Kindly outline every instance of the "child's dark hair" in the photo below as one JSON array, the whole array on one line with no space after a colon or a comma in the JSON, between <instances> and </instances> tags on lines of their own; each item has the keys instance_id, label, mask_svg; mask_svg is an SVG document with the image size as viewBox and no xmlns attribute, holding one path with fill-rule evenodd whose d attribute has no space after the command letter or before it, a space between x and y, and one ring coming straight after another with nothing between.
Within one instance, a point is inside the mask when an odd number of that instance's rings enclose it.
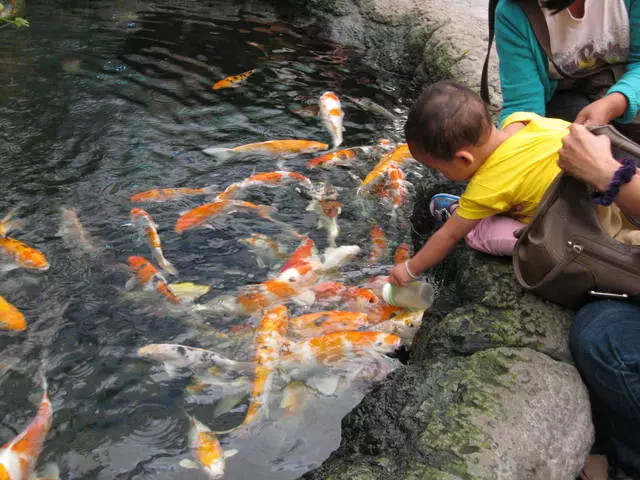
<instances>
[{"instance_id":1,"label":"child's dark hair","mask_svg":"<svg viewBox=\"0 0 640 480\"><path fill-rule=\"evenodd\" d=\"M425 88L411 109L405 127L405 138L411 149L415 149L441 160L451 161L458 150L465 147L478 144L485 134L489 132L492 127L492 122L488 111L482 99L473 91L452 81L441 81Z\"/></svg>"}]
</instances>

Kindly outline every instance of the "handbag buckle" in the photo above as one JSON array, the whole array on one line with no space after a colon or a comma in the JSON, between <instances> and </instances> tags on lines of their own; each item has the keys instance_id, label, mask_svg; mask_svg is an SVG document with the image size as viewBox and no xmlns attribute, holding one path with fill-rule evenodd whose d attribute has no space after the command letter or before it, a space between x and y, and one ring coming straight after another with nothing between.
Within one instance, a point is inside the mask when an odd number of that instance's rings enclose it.
<instances>
[{"instance_id":1,"label":"handbag buckle","mask_svg":"<svg viewBox=\"0 0 640 480\"><path fill-rule=\"evenodd\" d=\"M571 241L567 241L567 247L571 248L576 254L581 254L583 251L583 246L581 245L576 242Z\"/></svg>"},{"instance_id":2,"label":"handbag buckle","mask_svg":"<svg viewBox=\"0 0 640 480\"><path fill-rule=\"evenodd\" d=\"M593 290L588 290L588 294L594 297L601 298L614 299L627 300L629 299L629 295L625 293L620 294L616 293L606 292L601 292Z\"/></svg>"}]
</instances>

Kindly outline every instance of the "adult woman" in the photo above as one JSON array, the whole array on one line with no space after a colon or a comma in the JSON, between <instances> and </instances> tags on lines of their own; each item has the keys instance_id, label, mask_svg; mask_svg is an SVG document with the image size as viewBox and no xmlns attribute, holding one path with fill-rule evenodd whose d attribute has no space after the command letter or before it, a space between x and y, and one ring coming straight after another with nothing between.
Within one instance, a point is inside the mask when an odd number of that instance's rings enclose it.
<instances>
[{"instance_id":1,"label":"adult woman","mask_svg":"<svg viewBox=\"0 0 640 480\"><path fill-rule=\"evenodd\" d=\"M519 4L538 0L499 0L495 16L495 36L500 65L500 76L503 100L500 122L510 114L517 111L527 111L589 125L605 124L615 120L623 125L631 123L639 112L640 102L640 0L542 0L544 19L549 32L552 61L549 61L535 35L530 22ZM622 128L628 135L631 130ZM576 81L575 76L585 77Z\"/></svg>"},{"instance_id":2,"label":"adult woman","mask_svg":"<svg viewBox=\"0 0 640 480\"><path fill-rule=\"evenodd\" d=\"M593 301L579 310L572 326L571 341L571 350L577 366L592 395L596 411L606 420L607 434L611 441L611 452L627 473L635 476L640 474L640 305L631 302L613 301ZM558 163L561 168L603 192L609 188L615 172L622 166L613 158L609 139L603 136L596 137L581 125L574 124L570 128L571 132L564 140ZM615 199L616 204L631 215L640 217L640 175L635 175L630 182L622 186Z\"/></svg>"}]
</instances>

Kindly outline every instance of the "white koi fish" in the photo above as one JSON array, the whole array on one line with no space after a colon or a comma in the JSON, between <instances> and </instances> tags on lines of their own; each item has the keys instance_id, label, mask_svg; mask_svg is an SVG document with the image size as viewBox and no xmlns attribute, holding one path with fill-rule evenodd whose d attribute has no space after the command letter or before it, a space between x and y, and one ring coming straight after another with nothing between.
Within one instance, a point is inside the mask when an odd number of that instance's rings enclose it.
<instances>
[{"instance_id":1,"label":"white koi fish","mask_svg":"<svg viewBox=\"0 0 640 480\"><path fill-rule=\"evenodd\" d=\"M343 120L344 114L342 110L340 101L335 93L328 91L321 95L319 103L320 115L323 123L329 132L332 138L332 146L334 149L341 145L343 138Z\"/></svg>"},{"instance_id":2,"label":"white koi fish","mask_svg":"<svg viewBox=\"0 0 640 480\"><path fill-rule=\"evenodd\" d=\"M219 479L223 477L226 464L225 460L230 457L236 454L238 450L230 450L224 451L217 438L216 434L205 425L194 417L191 417L191 428L189 438L189 443L195 457L198 461L198 464L190 460L184 459L179 463L183 468L192 469L201 468L208 475L210 479Z\"/></svg>"}]
</instances>

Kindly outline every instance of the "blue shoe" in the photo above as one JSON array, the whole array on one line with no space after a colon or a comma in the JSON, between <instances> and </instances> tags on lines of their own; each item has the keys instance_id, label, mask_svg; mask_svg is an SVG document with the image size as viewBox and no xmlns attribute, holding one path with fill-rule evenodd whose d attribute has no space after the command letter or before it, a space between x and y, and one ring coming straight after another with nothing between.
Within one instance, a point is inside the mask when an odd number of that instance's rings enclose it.
<instances>
[{"instance_id":1,"label":"blue shoe","mask_svg":"<svg viewBox=\"0 0 640 480\"><path fill-rule=\"evenodd\" d=\"M437 220L442 223L446 222L449 217L453 215L458 205L460 198L459 196L444 193L433 195L429 204L429 209L432 216Z\"/></svg>"}]
</instances>

